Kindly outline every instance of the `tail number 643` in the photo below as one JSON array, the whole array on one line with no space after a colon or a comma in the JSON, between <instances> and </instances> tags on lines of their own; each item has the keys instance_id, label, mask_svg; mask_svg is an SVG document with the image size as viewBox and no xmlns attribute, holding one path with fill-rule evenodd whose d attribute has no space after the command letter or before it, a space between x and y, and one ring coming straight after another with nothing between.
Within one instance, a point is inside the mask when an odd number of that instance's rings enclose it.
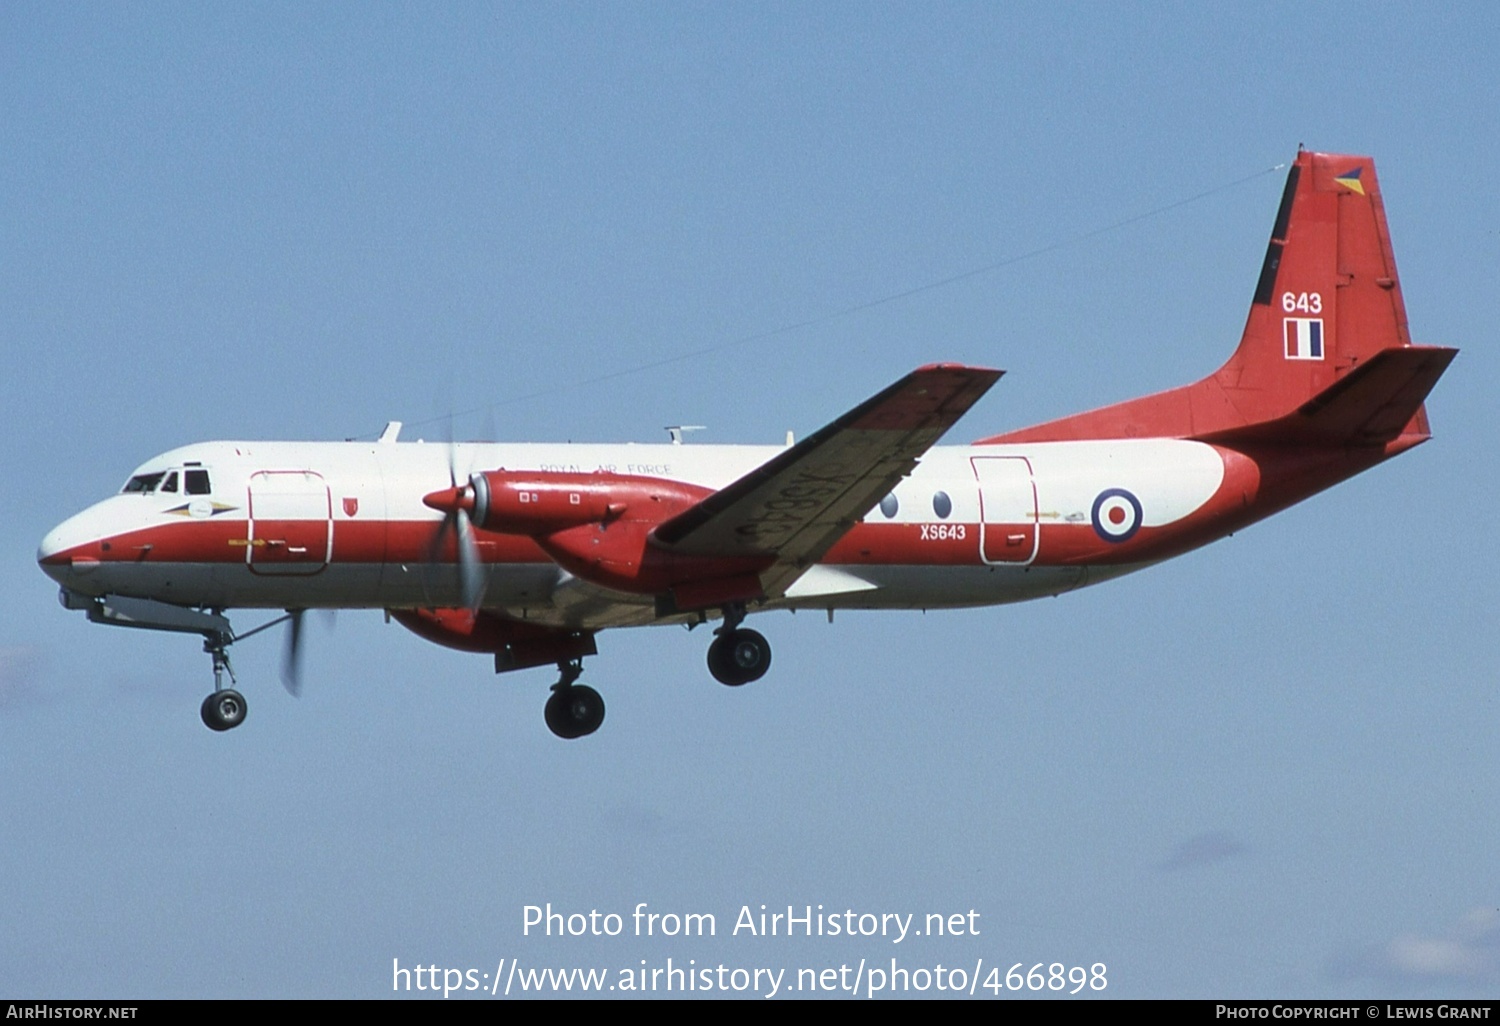
<instances>
[{"instance_id":1,"label":"tail number 643","mask_svg":"<svg viewBox=\"0 0 1500 1026\"><path fill-rule=\"evenodd\" d=\"M1281 303L1285 313L1303 313L1318 314L1323 312L1323 302L1320 292L1310 292L1296 293L1288 291L1282 294Z\"/></svg>"}]
</instances>

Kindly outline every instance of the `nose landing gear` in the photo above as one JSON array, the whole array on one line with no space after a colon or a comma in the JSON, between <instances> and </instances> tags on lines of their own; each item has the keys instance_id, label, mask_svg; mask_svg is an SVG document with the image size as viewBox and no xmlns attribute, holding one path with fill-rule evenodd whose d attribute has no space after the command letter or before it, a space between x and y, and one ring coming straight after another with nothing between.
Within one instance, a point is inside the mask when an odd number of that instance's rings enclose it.
<instances>
[{"instance_id":1,"label":"nose landing gear","mask_svg":"<svg viewBox=\"0 0 1500 1026\"><path fill-rule=\"evenodd\" d=\"M233 687L227 688L223 687L223 676L227 671L232 685L238 686L228 657L227 648L235 639L233 632L223 631L205 633L204 650L213 658L214 691L206 697L200 708L200 715L205 725L213 731L224 732L238 726L244 721L247 711L247 704L241 694Z\"/></svg>"},{"instance_id":2,"label":"nose landing gear","mask_svg":"<svg viewBox=\"0 0 1500 1026\"><path fill-rule=\"evenodd\" d=\"M85 596L63 588L59 597L65 608L85 611L90 621L115 626L201 635L204 650L213 660L214 690L200 706L200 717L209 729L220 732L235 728L244 721L247 707L244 697L236 690L237 684L227 651L229 646L284 622L292 621L293 630L289 638L291 661L295 665L297 632L302 610L293 610L243 634L236 634L221 610L205 611L153 600L114 595ZM224 674L229 676L230 688L224 685ZM297 693L290 682L287 690Z\"/></svg>"}]
</instances>

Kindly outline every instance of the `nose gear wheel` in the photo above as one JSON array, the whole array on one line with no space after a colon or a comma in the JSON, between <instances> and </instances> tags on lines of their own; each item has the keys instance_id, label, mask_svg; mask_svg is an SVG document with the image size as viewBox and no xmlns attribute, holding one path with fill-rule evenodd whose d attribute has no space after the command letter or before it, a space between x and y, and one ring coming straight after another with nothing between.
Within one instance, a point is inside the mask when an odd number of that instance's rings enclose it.
<instances>
[{"instance_id":1,"label":"nose gear wheel","mask_svg":"<svg viewBox=\"0 0 1500 1026\"><path fill-rule=\"evenodd\" d=\"M244 698L237 690L225 689L213 692L205 698L200 711L203 722L209 729L219 732L230 730L242 723L246 715L247 707Z\"/></svg>"}]
</instances>

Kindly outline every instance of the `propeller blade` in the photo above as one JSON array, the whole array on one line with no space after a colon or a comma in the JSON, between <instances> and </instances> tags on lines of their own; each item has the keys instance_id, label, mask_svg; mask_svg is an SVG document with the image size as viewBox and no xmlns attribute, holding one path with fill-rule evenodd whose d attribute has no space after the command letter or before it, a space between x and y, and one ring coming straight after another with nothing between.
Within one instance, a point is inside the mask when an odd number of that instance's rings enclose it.
<instances>
[{"instance_id":1,"label":"propeller blade","mask_svg":"<svg viewBox=\"0 0 1500 1026\"><path fill-rule=\"evenodd\" d=\"M444 518L439 524L437 530L433 535L427 550L427 563L432 566L441 562L445 543L449 532L455 525L453 513L445 513Z\"/></svg>"},{"instance_id":2,"label":"propeller blade","mask_svg":"<svg viewBox=\"0 0 1500 1026\"><path fill-rule=\"evenodd\" d=\"M446 431L446 446L450 483L450 487L457 488L456 456L457 457L454 435L452 415L450 414L447 420Z\"/></svg>"},{"instance_id":3,"label":"propeller blade","mask_svg":"<svg viewBox=\"0 0 1500 1026\"><path fill-rule=\"evenodd\" d=\"M301 646L305 609L289 610L290 618L288 625L287 640L281 672L281 680L288 693L295 697L301 697Z\"/></svg>"},{"instance_id":4,"label":"propeller blade","mask_svg":"<svg viewBox=\"0 0 1500 1026\"><path fill-rule=\"evenodd\" d=\"M483 597L485 576L470 514L474 501L473 487L469 480L459 483L457 464L457 446L452 439L452 424L450 419L446 449L450 488L427 494L423 500L425 504L444 513L444 519L434 537L429 553L429 562L434 564L440 561L449 530L454 532L459 588L462 605L472 613L477 612Z\"/></svg>"},{"instance_id":5,"label":"propeller blade","mask_svg":"<svg viewBox=\"0 0 1500 1026\"><path fill-rule=\"evenodd\" d=\"M460 582L463 605L472 613L477 612L483 597L484 573L472 525L468 513L460 508L453 514L456 524Z\"/></svg>"}]
</instances>

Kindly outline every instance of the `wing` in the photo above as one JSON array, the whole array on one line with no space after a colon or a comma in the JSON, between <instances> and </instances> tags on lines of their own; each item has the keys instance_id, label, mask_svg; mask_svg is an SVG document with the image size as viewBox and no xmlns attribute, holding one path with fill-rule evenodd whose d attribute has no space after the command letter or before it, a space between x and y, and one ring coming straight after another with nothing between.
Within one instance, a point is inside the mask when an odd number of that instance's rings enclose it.
<instances>
[{"instance_id":1,"label":"wing","mask_svg":"<svg viewBox=\"0 0 1500 1026\"><path fill-rule=\"evenodd\" d=\"M669 551L700 556L775 556L775 563L760 576L767 596L778 597L918 464L919 458L996 382L1003 372L954 364L937 364L921 367L760 467L656 528L652 540Z\"/></svg>"}]
</instances>

